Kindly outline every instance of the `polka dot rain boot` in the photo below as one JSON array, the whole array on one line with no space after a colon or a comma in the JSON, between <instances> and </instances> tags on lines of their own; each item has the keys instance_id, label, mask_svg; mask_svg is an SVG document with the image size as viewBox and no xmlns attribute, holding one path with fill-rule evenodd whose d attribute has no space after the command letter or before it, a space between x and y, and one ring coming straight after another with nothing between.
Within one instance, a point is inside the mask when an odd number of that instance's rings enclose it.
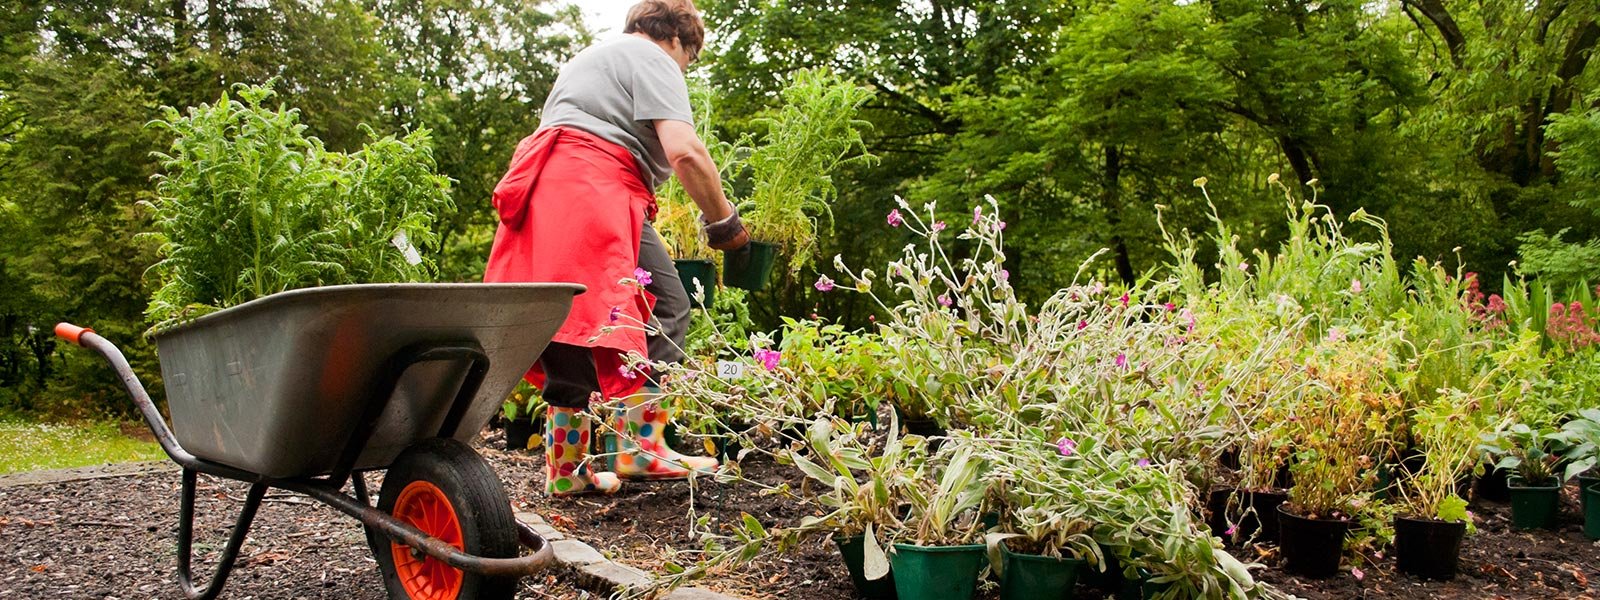
<instances>
[{"instance_id":1,"label":"polka dot rain boot","mask_svg":"<svg viewBox=\"0 0 1600 600\"><path fill-rule=\"evenodd\" d=\"M590 444L592 415L584 410L549 406L547 410L546 456L547 494L551 496L568 496L587 493L613 494L620 489L621 483L617 475L611 472L595 472L586 461Z\"/></svg>"},{"instance_id":2,"label":"polka dot rain boot","mask_svg":"<svg viewBox=\"0 0 1600 600\"><path fill-rule=\"evenodd\" d=\"M659 405L660 389L648 385L642 392L623 400L624 408L617 412L613 425L622 435L609 435L604 438L613 469L619 477L626 479L647 480L686 479L692 470L707 473L715 472L720 462L714 457L687 456L677 453L667 446L663 435L671 415Z\"/></svg>"}]
</instances>

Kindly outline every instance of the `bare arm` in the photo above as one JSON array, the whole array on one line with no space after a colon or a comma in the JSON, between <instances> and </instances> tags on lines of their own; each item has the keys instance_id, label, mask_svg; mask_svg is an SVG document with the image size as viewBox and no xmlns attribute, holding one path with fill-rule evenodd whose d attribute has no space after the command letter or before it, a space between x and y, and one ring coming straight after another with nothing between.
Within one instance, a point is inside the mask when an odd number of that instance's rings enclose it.
<instances>
[{"instance_id":1,"label":"bare arm","mask_svg":"<svg viewBox=\"0 0 1600 600\"><path fill-rule=\"evenodd\" d=\"M702 212L707 222L717 222L726 219L733 214L733 208L725 196L718 170L691 123L673 120L656 120L655 129L671 166L688 194Z\"/></svg>"}]
</instances>

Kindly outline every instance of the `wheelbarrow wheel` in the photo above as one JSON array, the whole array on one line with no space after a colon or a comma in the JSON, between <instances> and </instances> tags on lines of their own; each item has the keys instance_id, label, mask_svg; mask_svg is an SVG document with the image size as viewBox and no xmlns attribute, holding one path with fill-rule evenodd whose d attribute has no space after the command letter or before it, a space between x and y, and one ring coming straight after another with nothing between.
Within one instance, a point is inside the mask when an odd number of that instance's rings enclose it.
<instances>
[{"instance_id":1,"label":"wheelbarrow wheel","mask_svg":"<svg viewBox=\"0 0 1600 600\"><path fill-rule=\"evenodd\" d=\"M464 444L453 439L437 438L416 443L401 453L388 470L381 489L377 508L467 553L486 558L515 558L519 552L515 523L508 500L497 476L480 456ZM384 537L368 535L390 598L400 600L489 600L512 599L516 590L516 577L489 577L464 571Z\"/></svg>"}]
</instances>

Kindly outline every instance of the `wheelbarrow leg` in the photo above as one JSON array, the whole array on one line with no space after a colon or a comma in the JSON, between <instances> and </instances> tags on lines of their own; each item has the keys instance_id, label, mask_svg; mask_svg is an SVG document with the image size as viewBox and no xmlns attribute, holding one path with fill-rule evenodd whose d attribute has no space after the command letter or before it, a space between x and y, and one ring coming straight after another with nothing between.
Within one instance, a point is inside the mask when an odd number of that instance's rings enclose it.
<instances>
[{"instance_id":1,"label":"wheelbarrow leg","mask_svg":"<svg viewBox=\"0 0 1600 600\"><path fill-rule=\"evenodd\" d=\"M238 554L252 524L253 520L269 486L263 482L252 484L225 550L211 579L204 589L198 588L194 583L191 571L194 508L196 496L197 472L189 469L183 469L182 496L178 537L178 577L185 596L190 600L212 600L218 597L235 564Z\"/></svg>"}]
</instances>

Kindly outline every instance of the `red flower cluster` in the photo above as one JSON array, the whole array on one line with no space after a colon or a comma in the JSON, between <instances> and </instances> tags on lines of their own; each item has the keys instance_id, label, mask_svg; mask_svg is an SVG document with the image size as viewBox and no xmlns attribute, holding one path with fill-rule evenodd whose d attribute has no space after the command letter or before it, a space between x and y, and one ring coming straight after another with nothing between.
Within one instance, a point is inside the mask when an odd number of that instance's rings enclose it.
<instances>
[{"instance_id":1,"label":"red flower cluster","mask_svg":"<svg viewBox=\"0 0 1600 600\"><path fill-rule=\"evenodd\" d=\"M1472 312L1474 320L1487 329L1496 329L1504 326L1505 322L1503 317L1507 307L1502 297L1498 294L1489 295L1486 300L1480 288L1477 273L1467 273L1465 277L1466 287L1463 300Z\"/></svg>"},{"instance_id":2,"label":"red flower cluster","mask_svg":"<svg viewBox=\"0 0 1600 600\"><path fill-rule=\"evenodd\" d=\"M1551 306L1546 326L1546 333L1554 343L1569 349L1585 348L1600 342L1600 334L1595 331L1595 320L1589 317L1580 302L1574 301L1567 305L1556 303Z\"/></svg>"}]
</instances>

